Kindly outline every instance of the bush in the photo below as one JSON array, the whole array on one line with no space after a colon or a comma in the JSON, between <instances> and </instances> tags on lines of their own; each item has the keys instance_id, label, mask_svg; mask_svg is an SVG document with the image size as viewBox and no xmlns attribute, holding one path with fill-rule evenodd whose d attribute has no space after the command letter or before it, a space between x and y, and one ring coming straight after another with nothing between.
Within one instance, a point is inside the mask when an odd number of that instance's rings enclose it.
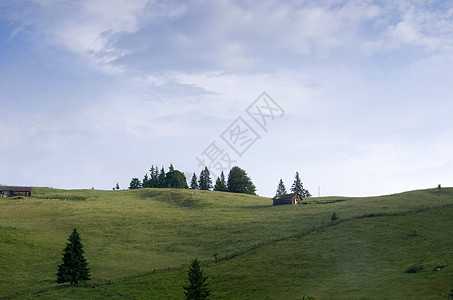
<instances>
[{"instance_id":1,"label":"bush","mask_svg":"<svg viewBox=\"0 0 453 300\"><path fill-rule=\"evenodd\" d=\"M334 211L331 217L331 221L335 221L339 219L339 217L337 216L335 211Z\"/></svg>"}]
</instances>

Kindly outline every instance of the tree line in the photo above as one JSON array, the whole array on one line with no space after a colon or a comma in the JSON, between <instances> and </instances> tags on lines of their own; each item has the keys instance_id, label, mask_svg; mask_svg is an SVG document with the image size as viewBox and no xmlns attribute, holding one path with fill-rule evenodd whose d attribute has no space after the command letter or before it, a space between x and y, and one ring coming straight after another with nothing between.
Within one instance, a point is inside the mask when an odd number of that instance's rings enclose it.
<instances>
[{"instance_id":1,"label":"tree line","mask_svg":"<svg viewBox=\"0 0 453 300\"><path fill-rule=\"evenodd\" d=\"M190 181L190 187L187 183L187 179L183 172L175 169L171 163L168 172L165 171L164 167L159 168L152 165L148 173L145 174L142 180L136 177L131 179L129 189L150 188L176 188L187 189L210 190L237 193L243 193L255 195L256 188L246 171L237 166L235 166L229 170L227 178L222 170L220 176L216 179L214 185L209 170L206 166L200 173L198 177L194 171Z\"/></svg>"}]
</instances>

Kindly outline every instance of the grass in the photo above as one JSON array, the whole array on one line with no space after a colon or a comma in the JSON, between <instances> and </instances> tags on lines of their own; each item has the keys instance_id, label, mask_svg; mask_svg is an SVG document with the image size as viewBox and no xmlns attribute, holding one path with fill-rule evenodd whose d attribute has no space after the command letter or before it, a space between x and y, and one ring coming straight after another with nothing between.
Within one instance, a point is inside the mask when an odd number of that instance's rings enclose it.
<instances>
[{"instance_id":1,"label":"grass","mask_svg":"<svg viewBox=\"0 0 453 300\"><path fill-rule=\"evenodd\" d=\"M296 299L309 294L318 299L341 298L392 298L392 291L414 296L425 295L434 298L447 295L453 285L444 274L452 275L448 264L452 265L452 208L445 208L397 216L385 216L353 220L307 234L303 233L330 223L330 217L335 210L340 220L370 214L390 214L407 211L417 211L431 207L453 203L453 189L423 190L387 196L364 198L321 198L321 202L344 200L336 203L318 204L317 198L307 205L273 207L270 199L254 196L202 191L146 189L130 191L60 190L39 188L34 190L35 198L0 199L0 297L23 291L55 286L55 274L65 242L73 227L77 227L83 241L93 277L112 280L113 284L102 286L137 299L147 298L164 299L180 298L187 271L180 268L196 256L207 263L214 260L213 255L217 250L219 257L247 251L233 259L205 265L206 271L211 277L214 299L277 299L281 298ZM65 287L31 295L45 299L64 298L91 299L120 296L108 290L97 287L71 289ZM404 273L413 264L423 265L423 269L415 274ZM179 270L161 271L143 276L144 273L171 266ZM439 272L431 272L434 263L448 265ZM401 291L398 286L409 286ZM263 242L265 246L253 247Z\"/></svg>"}]
</instances>

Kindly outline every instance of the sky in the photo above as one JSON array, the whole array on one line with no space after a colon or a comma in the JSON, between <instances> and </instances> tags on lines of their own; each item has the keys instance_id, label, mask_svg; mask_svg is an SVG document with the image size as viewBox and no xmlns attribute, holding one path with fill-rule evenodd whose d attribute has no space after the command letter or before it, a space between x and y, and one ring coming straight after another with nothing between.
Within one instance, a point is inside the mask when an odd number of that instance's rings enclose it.
<instances>
[{"instance_id":1,"label":"sky","mask_svg":"<svg viewBox=\"0 0 453 300\"><path fill-rule=\"evenodd\" d=\"M132 177L142 178L152 165L164 166L167 171L170 164L189 175L208 166L213 176L236 165L246 170L261 196L273 197L281 178L289 191L297 170L305 187L314 195L368 196L453 185L453 3L449 1L351 1L337 0L315 1L222 1L72 0L0 0L0 184L79 189L91 188L111 190L118 181L121 188L127 188Z\"/></svg>"}]
</instances>

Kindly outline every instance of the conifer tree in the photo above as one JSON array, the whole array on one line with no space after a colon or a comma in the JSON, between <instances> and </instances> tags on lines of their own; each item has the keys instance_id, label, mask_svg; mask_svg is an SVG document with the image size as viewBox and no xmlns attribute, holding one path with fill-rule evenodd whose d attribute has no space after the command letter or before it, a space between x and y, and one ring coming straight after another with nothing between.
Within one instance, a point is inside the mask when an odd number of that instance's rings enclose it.
<instances>
[{"instance_id":1,"label":"conifer tree","mask_svg":"<svg viewBox=\"0 0 453 300\"><path fill-rule=\"evenodd\" d=\"M278 187L276 191L276 196L278 196L283 195L287 193L286 188L281 178L280 181L278 185Z\"/></svg>"},{"instance_id":2,"label":"conifer tree","mask_svg":"<svg viewBox=\"0 0 453 300\"><path fill-rule=\"evenodd\" d=\"M137 189L141 188L141 183L139 179L137 178L132 178L130 184L129 189Z\"/></svg>"},{"instance_id":3,"label":"conifer tree","mask_svg":"<svg viewBox=\"0 0 453 300\"><path fill-rule=\"evenodd\" d=\"M149 183L149 187L154 188L158 187L158 170L157 165L155 168L153 164L150 169L150 176Z\"/></svg>"},{"instance_id":4,"label":"conifer tree","mask_svg":"<svg viewBox=\"0 0 453 300\"><path fill-rule=\"evenodd\" d=\"M210 173L207 167L205 167L205 169L201 171L199 179L199 189L202 190L210 190L212 187L212 181L210 177Z\"/></svg>"},{"instance_id":5,"label":"conifer tree","mask_svg":"<svg viewBox=\"0 0 453 300\"><path fill-rule=\"evenodd\" d=\"M158 182L157 187L161 188L165 187L165 178L166 174L164 168L165 167L162 167L160 172L158 176Z\"/></svg>"},{"instance_id":6,"label":"conifer tree","mask_svg":"<svg viewBox=\"0 0 453 300\"><path fill-rule=\"evenodd\" d=\"M142 187L145 188L150 187L149 184L150 186L150 181L147 174L146 172L142 181Z\"/></svg>"},{"instance_id":7,"label":"conifer tree","mask_svg":"<svg viewBox=\"0 0 453 300\"><path fill-rule=\"evenodd\" d=\"M174 171L174 166L173 168L172 162L169 167L169 172Z\"/></svg>"},{"instance_id":8,"label":"conifer tree","mask_svg":"<svg viewBox=\"0 0 453 300\"><path fill-rule=\"evenodd\" d=\"M227 188L227 192L238 193L243 193L255 195L256 188L249 176L247 175L246 171L235 165L230 171L228 175Z\"/></svg>"},{"instance_id":9,"label":"conifer tree","mask_svg":"<svg viewBox=\"0 0 453 300\"><path fill-rule=\"evenodd\" d=\"M193 173L193 175L191 179L190 189L197 189L199 188L198 183L197 177L195 173Z\"/></svg>"},{"instance_id":10,"label":"conifer tree","mask_svg":"<svg viewBox=\"0 0 453 300\"><path fill-rule=\"evenodd\" d=\"M118 182L117 181L115 188L116 190L120 190L120 187Z\"/></svg>"},{"instance_id":11,"label":"conifer tree","mask_svg":"<svg viewBox=\"0 0 453 300\"><path fill-rule=\"evenodd\" d=\"M79 235L75 227L73 231L69 237L63 255L63 263L58 267L57 278L57 283L62 283L69 282L71 286L78 285L82 281L90 280L88 264L84 256L83 246Z\"/></svg>"},{"instance_id":12,"label":"conifer tree","mask_svg":"<svg viewBox=\"0 0 453 300\"><path fill-rule=\"evenodd\" d=\"M303 185L302 183L298 172L296 172L295 179L291 188L291 190L293 193L297 193L301 194L301 196L305 198L310 197L311 197L311 195L308 190L304 189Z\"/></svg>"},{"instance_id":13,"label":"conifer tree","mask_svg":"<svg viewBox=\"0 0 453 300\"><path fill-rule=\"evenodd\" d=\"M202 300L209 299L210 291L208 287L208 281L207 283L208 276L203 275L203 271L200 267L199 261L196 258L191 264L188 274L189 285L183 287L185 291L185 295L187 300Z\"/></svg>"},{"instance_id":14,"label":"conifer tree","mask_svg":"<svg viewBox=\"0 0 453 300\"><path fill-rule=\"evenodd\" d=\"M295 179L293 183L291 188L291 192L296 193L302 194L303 192L303 185L299 176L299 174L300 173L296 172Z\"/></svg>"},{"instance_id":15,"label":"conifer tree","mask_svg":"<svg viewBox=\"0 0 453 300\"><path fill-rule=\"evenodd\" d=\"M227 191L226 182L225 177L223 171L222 171L220 176L221 177L217 178L214 189L216 191Z\"/></svg>"}]
</instances>

